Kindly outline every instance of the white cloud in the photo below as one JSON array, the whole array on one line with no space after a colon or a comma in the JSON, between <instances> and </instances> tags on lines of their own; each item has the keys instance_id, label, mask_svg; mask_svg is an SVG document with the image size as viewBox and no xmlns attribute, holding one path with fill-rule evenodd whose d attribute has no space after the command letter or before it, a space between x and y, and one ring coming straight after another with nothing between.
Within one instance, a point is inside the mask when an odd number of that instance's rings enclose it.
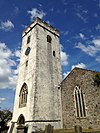
<instances>
[{"instance_id":1,"label":"white cloud","mask_svg":"<svg viewBox=\"0 0 100 133\"><path fill-rule=\"evenodd\" d=\"M69 31L67 31L65 32L64 33L65 36L68 35Z\"/></svg>"},{"instance_id":2,"label":"white cloud","mask_svg":"<svg viewBox=\"0 0 100 133\"><path fill-rule=\"evenodd\" d=\"M96 13L95 12L93 16L96 18L98 17L98 14Z\"/></svg>"},{"instance_id":3,"label":"white cloud","mask_svg":"<svg viewBox=\"0 0 100 133\"><path fill-rule=\"evenodd\" d=\"M100 39L95 39L92 41L94 44L96 49L100 51Z\"/></svg>"},{"instance_id":4,"label":"white cloud","mask_svg":"<svg viewBox=\"0 0 100 133\"><path fill-rule=\"evenodd\" d=\"M34 18L38 17L42 19L46 14L46 13L42 11L44 10L39 10L35 8L31 8L33 9L26 12L31 15L31 20L32 22Z\"/></svg>"},{"instance_id":5,"label":"white cloud","mask_svg":"<svg viewBox=\"0 0 100 133\"><path fill-rule=\"evenodd\" d=\"M28 27L27 25L22 24L23 25L21 25L23 29L24 27L24 29Z\"/></svg>"},{"instance_id":6,"label":"white cloud","mask_svg":"<svg viewBox=\"0 0 100 133\"><path fill-rule=\"evenodd\" d=\"M96 59L97 62L100 63L100 57L99 55Z\"/></svg>"},{"instance_id":7,"label":"white cloud","mask_svg":"<svg viewBox=\"0 0 100 133\"><path fill-rule=\"evenodd\" d=\"M54 10L54 8L51 8L50 11L53 12Z\"/></svg>"},{"instance_id":8,"label":"white cloud","mask_svg":"<svg viewBox=\"0 0 100 133\"><path fill-rule=\"evenodd\" d=\"M4 98L0 98L0 104L7 99Z\"/></svg>"},{"instance_id":9,"label":"white cloud","mask_svg":"<svg viewBox=\"0 0 100 133\"><path fill-rule=\"evenodd\" d=\"M52 23L48 20L45 22L48 23L50 25L52 25Z\"/></svg>"},{"instance_id":10,"label":"white cloud","mask_svg":"<svg viewBox=\"0 0 100 133\"><path fill-rule=\"evenodd\" d=\"M72 65L71 69L72 71L75 67L82 68L86 68L86 65L83 63L79 63L75 65ZM70 72L71 71L67 71L66 74L64 71L63 75L64 79Z\"/></svg>"},{"instance_id":11,"label":"white cloud","mask_svg":"<svg viewBox=\"0 0 100 133\"><path fill-rule=\"evenodd\" d=\"M18 14L19 13L19 9L16 5L14 9L15 14Z\"/></svg>"},{"instance_id":12,"label":"white cloud","mask_svg":"<svg viewBox=\"0 0 100 133\"><path fill-rule=\"evenodd\" d=\"M75 68L75 67L82 68L86 68L86 65L83 63L79 63L75 65L72 65L72 69L71 70Z\"/></svg>"},{"instance_id":13,"label":"white cloud","mask_svg":"<svg viewBox=\"0 0 100 133\"><path fill-rule=\"evenodd\" d=\"M17 54L15 56L14 52L13 52L7 47L5 43L0 42L0 89L10 88L14 89L16 84L17 77L17 73L18 73L16 69L17 65L15 61L11 59L14 58L12 57L16 58L17 61L18 57L16 56ZM18 55L19 57L19 54Z\"/></svg>"},{"instance_id":14,"label":"white cloud","mask_svg":"<svg viewBox=\"0 0 100 133\"><path fill-rule=\"evenodd\" d=\"M82 5L78 4L74 4L75 15L81 20L85 23L89 22L88 21L88 10L84 8L83 7Z\"/></svg>"},{"instance_id":15,"label":"white cloud","mask_svg":"<svg viewBox=\"0 0 100 133\"><path fill-rule=\"evenodd\" d=\"M18 66L17 69L13 70L13 72L16 76L18 73Z\"/></svg>"},{"instance_id":16,"label":"white cloud","mask_svg":"<svg viewBox=\"0 0 100 133\"><path fill-rule=\"evenodd\" d=\"M76 16L81 19L84 23L87 23L88 18L83 16L81 13L76 13Z\"/></svg>"},{"instance_id":17,"label":"white cloud","mask_svg":"<svg viewBox=\"0 0 100 133\"><path fill-rule=\"evenodd\" d=\"M68 59L69 55L65 53L67 52L64 52L64 49L62 45L60 45L60 49L61 53L60 51L61 55L61 62L63 66L69 65L68 64Z\"/></svg>"},{"instance_id":18,"label":"white cloud","mask_svg":"<svg viewBox=\"0 0 100 133\"><path fill-rule=\"evenodd\" d=\"M79 48L80 49L87 54L91 56L94 56L97 52L96 48L94 46L90 45L86 46L79 42L76 46L76 48Z\"/></svg>"},{"instance_id":19,"label":"white cloud","mask_svg":"<svg viewBox=\"0 0 100 133\"><path fill-rule=\"evenodd\" d=\"M69 65L68 64L68 54L67 56L66 52L61 51L61 62L63 66Z\"/></svg>"},{"instance_id":20,"label":"white cloud","mask_svg":"<svg viewBox=\"0 0 100 133\"><path fill-rule=\"evenodd\" d=\"M96 30L100 30L100 25L99 23L96 27Z\"/></svg>"},{"instance_id":21,"label":"white cloud","mask_svg":"<svg viewBox=\"0 0 100 133\"><path fill-rule=\"evenodd\" d=\"M100 39L99 38L97 39L93 39L93 40L89 42L88 46L86 46L80 42L75 46L75 47L80 49L88 55L94 57L95 57L96 61L100 62L99 61L100 49Z\"/></svg>"},{"instance_id":22,"label":"white cloud","mask_svg":"<svg viewBox=\"0 0 100 133\"><path fill-rule=\"evenodd\" d=\"M0 29L5 31L8 32L6 31L10 31L14 28L14 24L9 20L8 20L4 22L1 22L0 27Z\"/></svg>"},{"instance_id":23,"label":"white cloud","mask_svg":"<svg viewBox=\"0 0 100 133\"><path fill-rule=\"evenodd\" d=\"M20 57L21 51L20 50L16 50L15 52L15 56L18 57Z\"/></svg>"},{"instance_id":24,"label":"white cloud","mask_svg":"<svg viewBox=\"0 0 100 133\"><path fill-rule=\"evenodd\" d=\"M69 70L68 72L65 73L64 71L63 76L65 78L70 72Z\"/></svg>"},{"instance_id":25,"label":"white cloud","mask_svg":"<svg viewBox=\"0 0 100 133\"><path fill-rule=\"evenodd\" d=\"M83 39L85 38L84 34L80 33L79 34L82 40Z\"/></svg>"}]
</instances>

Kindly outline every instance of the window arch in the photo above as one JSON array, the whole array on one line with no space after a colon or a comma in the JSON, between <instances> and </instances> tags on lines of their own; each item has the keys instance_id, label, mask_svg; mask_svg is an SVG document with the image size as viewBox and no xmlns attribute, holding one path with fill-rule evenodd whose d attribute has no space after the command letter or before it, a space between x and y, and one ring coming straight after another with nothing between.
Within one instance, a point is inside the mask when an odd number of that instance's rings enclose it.
<instances>
[{"instance_id":1,"label":"window arch","mask_svg":"<svg viewBox=\"0 0 100 133\"><path fill-rule=\"evenodd\" d=\"M17 124L20 125L25 124L25 119L23 115L21 114L18 119Z\"/></svg>"},{"instance_id":2,"label":"window arch","mask_svg":"<svg viewBox=\"0 0 100 133\"><path fill-rule=\"evenodd\" d=\"M47 42L51 43L52 39L51 36L47 35Z\"/></svg>"},{"instance_id":3,"label":"window arch","mask_svg":"<svg viewBox=\"0 0 100 133\"><path fill-rule=\"evenodd\" d=\"M19 100L19 107L22 107L26 106L27 100L28 88L26 83L24 83L20 91Z\"/></svg>"},{"instance_id":4,"label":"window arch","mask_svg":"<svg viewBox=\"0 0 100 133\"><path fill-rule=\"evenodd\" d=\"M75 106L76 112L76 116L79 117L86 117L86 113L85 104L85 98L83 93L80 87L78 86L76 86L74 90Z\"/></svg>"}]
</instances>

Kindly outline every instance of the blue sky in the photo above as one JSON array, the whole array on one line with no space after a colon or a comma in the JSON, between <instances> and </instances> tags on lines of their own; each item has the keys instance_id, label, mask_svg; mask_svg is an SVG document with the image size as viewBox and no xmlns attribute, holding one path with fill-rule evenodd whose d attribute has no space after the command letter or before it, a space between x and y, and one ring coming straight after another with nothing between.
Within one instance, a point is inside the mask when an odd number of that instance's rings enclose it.
<instances>
[{"instance_id":1,"label":"blue sky","mask_svg":"<svg viewBox=\"0 0 100 133\"><path fill-rule=\"evenodd\" d=\"M22 32L26 26L27 26L33 21L35 17L40 17L42 20L47 22L54 27L60 30L60 39L61 55L62 69L62 73L63 77L71 71L75 66L92 70L100 71L100 0L44 0L8 0L0 0L0 106L3 110L4 108L12 110L13 109L13 105L15 90L17 79L19 59L20 55L21 43L21 38Z\"/></svg>"}]
</instances>

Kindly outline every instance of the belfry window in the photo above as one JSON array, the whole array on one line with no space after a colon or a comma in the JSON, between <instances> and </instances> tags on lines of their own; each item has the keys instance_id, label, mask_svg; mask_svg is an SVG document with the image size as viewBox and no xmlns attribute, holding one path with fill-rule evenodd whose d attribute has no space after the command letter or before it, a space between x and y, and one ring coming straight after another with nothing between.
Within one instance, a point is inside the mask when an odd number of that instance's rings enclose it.
<instances>
[{"instance_id":1,"label":"belfry window","mask_svg":"<svg viewBox=\"0 0 100 133\"><path fill-rule=\"evenodd\" d=\"M30 37L32 36L28 36L27 41L27 45L30 41Z\"/></svg>"},{"instance_id":2,"label":"belfry window","mask_svg":"<svg viewBox=\"0 0 100 133\"><path fill-rule=\"evenodd\" d=\"M27 100L28 88L26 83L24 83L21 89L19 96L19 107L22 107L26 106Z\"/></svg>"},{"instance_id":3,"label":"belfry window","mask_svg":"<svg viewBox=\"0 0 100 133\"><path fill-rule=\"evenodd\" d=\"M76 86L74 92L75 103L76 115L78 117L86 117L86 113L85 104L85 99L83 98L85 98L83 93L80 87L78 86Z\"/></svg>"},{"instance_id":4,"label":"belfry window","mask_svg":"<svg viewBox=\"0 0 100 133\"><path fill-rule=\"evenodd\" d=\"M52 39L48 34L47 37L47 42L51 43Z\"/></svg>"}]
</instances>

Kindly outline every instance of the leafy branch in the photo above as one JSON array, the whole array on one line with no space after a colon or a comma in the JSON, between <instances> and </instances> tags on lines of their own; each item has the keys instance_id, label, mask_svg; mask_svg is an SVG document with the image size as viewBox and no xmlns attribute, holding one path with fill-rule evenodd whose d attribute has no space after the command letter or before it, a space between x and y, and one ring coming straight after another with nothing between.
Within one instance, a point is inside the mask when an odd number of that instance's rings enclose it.
<instances>
[{"instance_id":1,"label":"leafy branch","mask_svg":"<svg viewBox=\"0 0 100 133\"><path fill-rule=\"evenodd\" d=\"M94 82L94 85L98 87L100 86L100 74L96 74L93 78Z\"/></svg>"}]
</instances>

